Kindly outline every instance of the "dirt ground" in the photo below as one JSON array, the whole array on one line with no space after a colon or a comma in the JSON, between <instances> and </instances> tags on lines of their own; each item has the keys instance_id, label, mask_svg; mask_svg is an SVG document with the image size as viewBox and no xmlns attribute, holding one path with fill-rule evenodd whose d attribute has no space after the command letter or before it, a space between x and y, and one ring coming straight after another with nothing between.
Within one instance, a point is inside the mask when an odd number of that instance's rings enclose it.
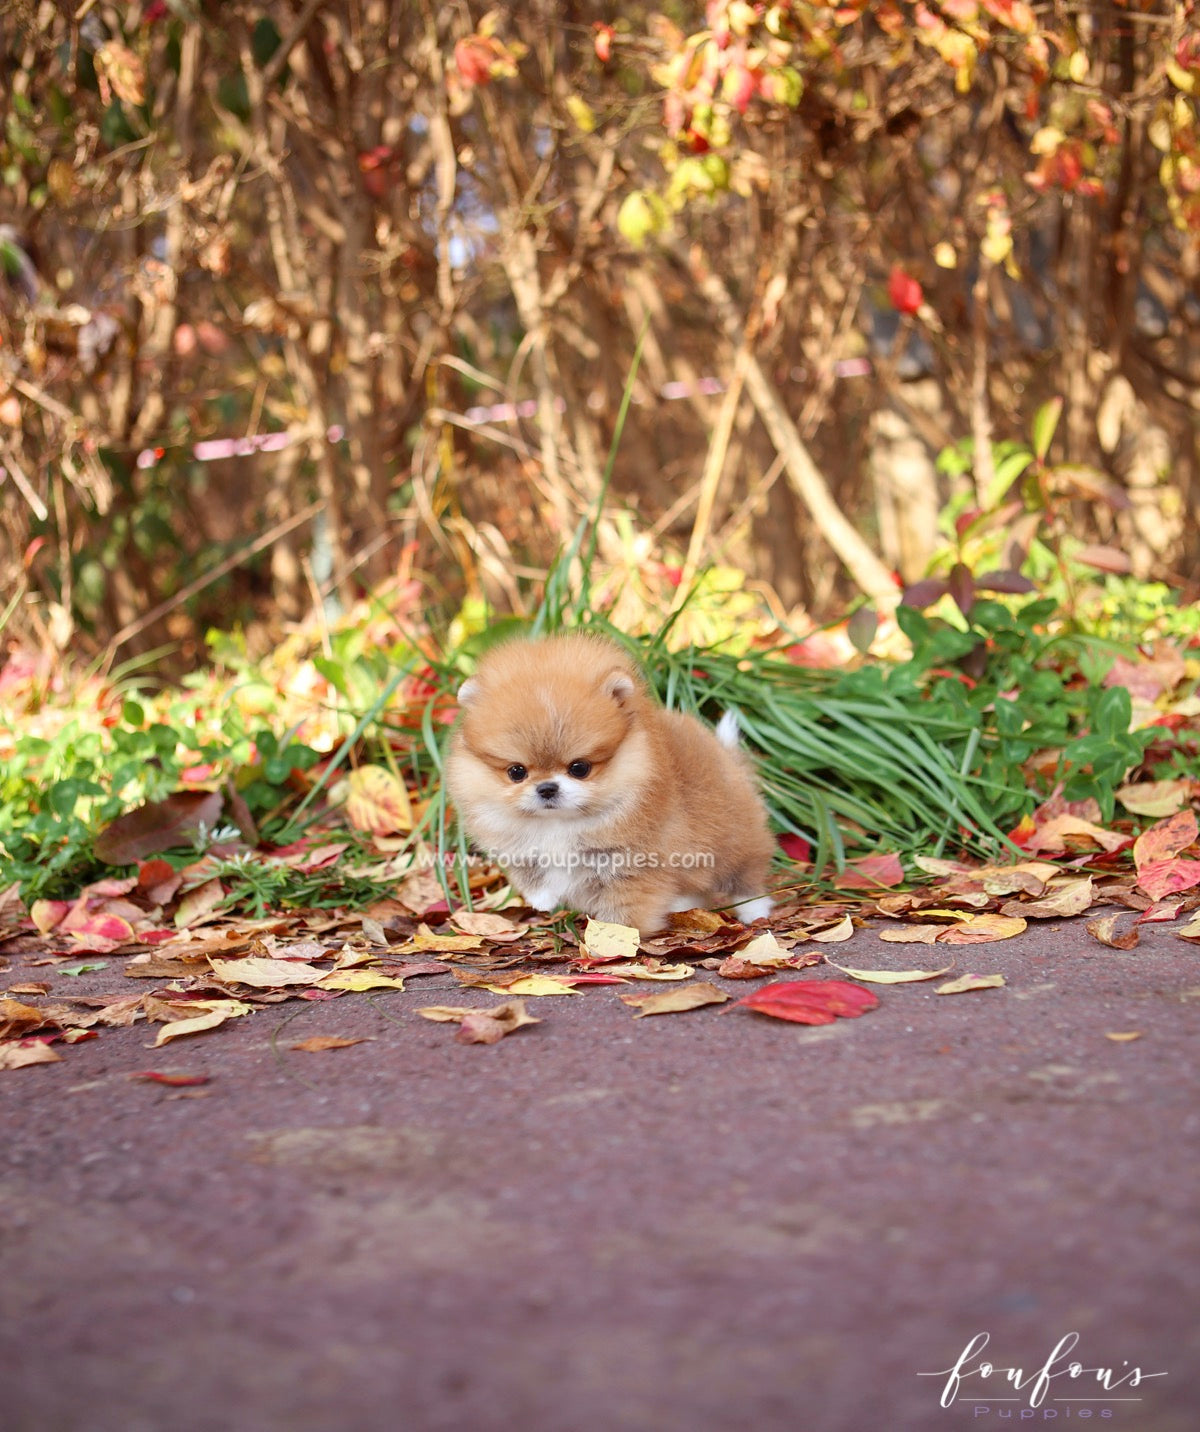
<instances>
[{"instance_id":1,"label":"dirt ground","mask_svg":"<svg viewBox=\"0 0 1200 1432\"><path fill-rule=\"evenodd\" d=\"M498 996L455 990L448 975L413 980L405 992L281 1004L153 1052L144 1023L62 1049L63 1063L0 1073L0 1421L3 1432L506 1432L874 1432L1088 1422L1138 1432L1192 1432L1200 1409L1198 1048L1200 953L1157 927L1131 953L1105 949L1065 921L960 956L959 971L1005 972L1008 987L939 998L928 983L881 988L878 1010L822 1028L797 1027L727 1007L635 1020L610 988L527 1002L543 1022L489 1046L467 1046L412 1012L428 1003L496 1003ZM0 984L49 978L55 993L130 993L119 962L75 980L12 956ZM895 950L864 929L834 959L897 964ZM169 1088L128 1077L141 1069L211 1075L204 1087ZM370 1042L314 1055L290 1047L311 1035L370 1036Z\"/></svg>"}]
</instances>

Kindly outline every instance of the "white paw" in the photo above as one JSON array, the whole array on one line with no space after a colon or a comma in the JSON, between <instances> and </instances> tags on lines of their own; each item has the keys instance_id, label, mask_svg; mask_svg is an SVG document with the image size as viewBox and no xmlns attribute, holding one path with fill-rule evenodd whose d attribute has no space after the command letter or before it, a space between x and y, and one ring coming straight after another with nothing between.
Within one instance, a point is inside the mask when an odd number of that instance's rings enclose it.
<instances>
[{"instance_id":1,"label":"white paw","mask_svg":"<svg viewBox=\"0 0 1200 1432\"><path fill-rule=\"evenodd\" d=\"M767 917L774 908L774 901L768 896L751 898L732 907L732 912L743 924L749 924L759 919Z\"/></svg>"}]
</instances>

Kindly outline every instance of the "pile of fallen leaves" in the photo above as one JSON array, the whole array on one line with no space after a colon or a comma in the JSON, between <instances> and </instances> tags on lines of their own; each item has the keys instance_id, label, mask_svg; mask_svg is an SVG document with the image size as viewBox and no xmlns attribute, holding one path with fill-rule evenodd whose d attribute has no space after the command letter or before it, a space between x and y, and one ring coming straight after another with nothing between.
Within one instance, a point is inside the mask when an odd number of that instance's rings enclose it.
<instances>
[{"instance_id":1,"label":"pile of fallen leaves","mask_svg":"<svg viewBox=\"0 0 1200 1432\"><path fill-rule=\"evenodd\" d=\"M957 946L994 945L1021 934L1032 922L1091 915L1085 927L1100 945L1123 951L1136 947L1142 924L1181 921L1200 906L1200 828L1190 803L1136 835L1102 826L1094 804L1052 798L1013 834L1023 854L1005 863L981 864L922 858L927 885L906 890L896 856L871 856L848 866L835 888L783 890L772 918L747 928L718 912L694 911L674 917L670 931L645 940L629 927L481 908L450 908L438 881L428 872L410 875L390 897L361 912L297 913L250 920L223 911L214 891L180 893L163 861L147 861L137 875L94 883L71 902L37 902L27 918L11 894L0 908L0 973L7 945L25 965L67 976L112 969L146 990L66 997L41 978L10 984L0 1002L0 1071L60 1060L60 1048L98 1037L102 1029L144 1021L157 1027L153 1049L289 1000L322 1001L406 990L406 981L449 973L461 990L499 994L503 1002L492 1005L422 1004L413 1011L425 1019L456 1024L462 1042L487 1044L539 1021L525 1003L607 989L641 1018L727 1004L805 1025L862 1015L880 1003L869 986L942 979L935 992L946 995L1004 986L1004 970L955 973ZM882 941L949 946L929 969L867 969L835 962L830 953L869 919ZM751 993L736 1002L710 978L758 983ZM358 1041L325 1038L295 1046L316 1051ZM1182 940L1200 941L1200 918L1175 930ZM506 898L502 885L482 886L481 905ZM1180 800L1194 791L1156 792Z\"/></svg>"}]
</instances>

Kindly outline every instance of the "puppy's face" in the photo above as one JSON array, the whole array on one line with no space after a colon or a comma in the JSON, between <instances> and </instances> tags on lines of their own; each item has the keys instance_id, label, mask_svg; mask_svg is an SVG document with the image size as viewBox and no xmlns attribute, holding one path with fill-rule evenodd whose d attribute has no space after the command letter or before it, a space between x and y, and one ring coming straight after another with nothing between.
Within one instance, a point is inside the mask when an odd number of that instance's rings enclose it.
<instances>
[{"instance_id":1,"label":"puppy's face","mask_svg":"<svg viewBox=\"0 0 1200 1432\"><path fill-rule=\"evenodd\" d=\"M448 771L452 796L470 826L473 818L550 822L588 822L601 820L636 801L647 774L645 744L637 729L637 709L643 697L639 680L619 649L597 639L563 637L499 647L481 663L478 673L459 691L463 717Z\"/></svg>"}]
</instances>

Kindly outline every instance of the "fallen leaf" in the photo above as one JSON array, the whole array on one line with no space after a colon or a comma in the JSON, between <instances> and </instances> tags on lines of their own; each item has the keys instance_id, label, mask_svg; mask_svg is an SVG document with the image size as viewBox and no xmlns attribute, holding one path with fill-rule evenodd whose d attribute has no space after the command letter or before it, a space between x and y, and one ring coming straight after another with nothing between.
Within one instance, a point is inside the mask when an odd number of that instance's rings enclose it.
<instances>
[{"instance_id":1,"label":"fallen leaf","mask_svg":"<svg viewBox=\"0 0 1200 1432\"><path fill-rule=\"evenodd\" d=\"M989 988L1003 987L1007 984L1004 975L999 973L988 975L967 974L938 987L934 993L938 995L948 995Z\"/></svg>"},{"instance_id":2,"label":"fallen leaf","mask_svg":"<svg viewBox=\"0 0 1200 1432\"><path fill-rule=\"evenodd\" d=\"M836 888L873 890L892 887L904 881L904 874L899 855L894 852L869 856L850 862L834 883Z\"/></svg>"},{"instance_id":3,"label":"fallen leaf","mask_svg":"<svg viewBox=\"0 0 1200 1432\"><path fill-rule=\"evenodd\" d=\"M81 962L70 965L58 965L56 973L70 977L77 977L86 973L99 971L107 968L107 961L97 961L95 962Z\"/></svg>"},{"instance_id":4,"label":"fallen leaf","mask_svg":"<svg viewBox=\"0 0 1200 1432\"><path fill-rule=\"evenodd\" d=\"M522 999L513 999L487 1009L480 1009L472 1007L434 1006L417 1009L416 1013L425 1018L440 1022L455 1022L460 1024L459 1042L491 1044L522 1027L540 1022L536 1017L528 1015Z\"/></svg>"},{"instance_id":5,"label":"fallen leaf","mask_svg":"<svg viewBox=\"0 0 1200 1432\"><path fill-rule=\"evenodd\" d=\"M844 973L860 981L883 984L897 984L922 981L940 977L950 972L954 967L953 962L948 966L934 970L869 970L845 967L827 959L826 963Z\"/></svg>"},{"instance_id":6,"label":"fallen leaf","mask_svg":"<svg viewBox=\"0 0 1200 1432\"><path fill-rule=\"evenodd\" d=\"M60 1056L47 1044L38 1040L23 1041L0 1044L0 1070L9 1070L53 1062L60 1062Z\"/></svg>"},{"instance_id":7,"label":"fallen leaf","mask_svg":"<svg viewBox=\"0 0 1200 1432\"><path fill-rule=\"evenodd\" d=\"M216 1028L230 1018L241 1016L251 1012L252 1005L234 999L196 1002L207 1006L204 1013L180 1019L164 1024L152 1047L156 1048L176 1038Z\"/></svg>"},{"instance_id":8,"label":"fallen leaf","mask_svg":"<svg viewBox=\"0 0 1200 1432\"><path fill-rule=\"evenodd\" d=\"M1191 941L1200 941L1200 914L1187 925L1175 932L1179 937Z\"/></svg>"},{"instance_id":9,"label":"fallen leaf","mask_svg":"<svg viewBox=\"0 0 1200 1432\"><path fill-rule=\"evenodd\" d=\"M430 952L444 954L477 952L483 948L481 937L475 934L445 935L435 933L426 925L422 924L418 928L417 932L401 945L390 949L392 954L408 954L422 952Z\"/></svg>"},{"instance_id":10,"label":"fallen leaf","mask_svg":"<svg viewBox=\"0 0 1200 1432\"><path fill-rule=\"evenodd\" d=\"M411 832L413 821L412 809L405 784L390 770L382 766L366 765L351 772L347 780L346 814L350 824L357 829L377 835Z\"/></svg>"},{"instance_id":11,"label":"fallen leaf","mask_svg":"<svg viewBox=\"0 0 1200 1432\"><path fill-rule=\"evenodd\" d=\"M130 1079L152 1082L174 1087L200 1086L210 1082L212 1076L205 1074L193 1075L153 1071L139 1071L128 1074Z\"/></svg>"},{"instance_id":12,"label":"fallen leaf","mask_svg":"<svg viewBox=\"0 0 1200 1432\"><path fill-rule=\"evenodd\" d=\"M1195 813L1189 807L1157 822L1135 839L1133 850L1135 866L1141 871L1144 866L1173 859L1197 840L1200 830Z\"/></svg>"},{"instance_id":13,"label":"fallen leaf","mask_svg":"<svg viewBox=\"0 0 1200 1432\"><path fill-rule=\"evenodd\" d=\"M1149 817L1162 817L1169 816L1180 810L1189 799L1192 783L1185 779L1168 780L1139 782L1122 786L1116 790L1115 795L1125 809L1132 814Z\"/></svg>"},{"instance_id":14,"label":"fallen leaf","mask_svg":"<svg viewBox=\"0 0 1200 1432\"><path fill-rule=\"evenodd\" d=\"M1027 817L1028 828L1022 823L1012 835L1014 842L1026 850L1034 853L1061 854L1094 846L1111 854L1131 844L1129 837L1120 833L1106 830L1083 817L1065 813L1053 817L1041 825L1037 825Z\"/></svg>"},{"instance_id":15,"label":"fallen leaf","mask_svg":"<svg viewBox=\"0 0 1200 1432\"><path fill-rule=\"evenodd\" d=\"M931 944L937 942L949 926L937 924L915 923L879 929L877 933L880 939L890 943L916 943Z\"/></svg>"},{"instance_id":16,"label":"fallen leaf","mask_svg":"<svg viewBox=\"0 0 1200 1432\"><path fill-rule=\"evenodd\" d=\"M746 1007L754 1012L789 1021L813 1025L831 1024L838 1017L857 1017L879 1005L878 997L859 985L837 980L811 980L800 982L774 982L759 989L737 1001L735 1007Z\"/></svg>"},{"instance_id":17,"label":"fallen leaf","mask_svg":"<svg viewBox=\"0 0 1200 1432\"><path fill-rule=\"evenodd\" d=\"M292 985L313 985L327 973L306 962L275 959L259 956L250 956L240 959L228 960L209 957L208 963L219 979L257 988L280 988Z\"/></svg>"},{"instance_id":18,"label":"fallen leaf","mask_svg":"<svg viewBox=\"0 0 1200 1432\"><path fill-rule=\"evenodd\" d=\"M295 1043L290 1046L293 1050L307 1052L319 1052L352 1046L362 1042L373 1042L374 1037L366 1036L351 1038L343 1038L335 1036L323 1036L317 1035Z\"/></svg>"},{"instance_id":19,"label":"fallen leaf","mask_svg":"<svg viewBox=\"0 0 1200 1432\"><path fill-rule=\"evenodd\" d=\"M180 901L174 917L174 925L178 931L197 924L212 915L225 899L225 892L219 880L214 878L206 881L186 893Z\"/></svg>"},{"instance_id":20,"label":"fallen leaf","mask_svg":"<svg viewBox=\"0 0 1200 1432\"><path fill-rule=\"evenodd\" d=\"M1097 918L1086 922L1085 929L1100 943L1108 947L1124 950L1135 948L1139 944L1140 933L1135 922L1128 929L1120 930L1118 924L1124 912Z\"/></svg>"},{"instance_id":21,"label":"fallen leaf","mask_svg":"<svg viewBox=\"0 0 1200 1432\"><path fill-rule=\"evenodd\" d=\"M93 849L98 859L109 865L129 865L173 847L189 846L202 827L210 831L219 823L225 799L219 791L187 790L176 792L159 801L148 802L115 819L94 840Z\"/></svg>"},{"instance_id":22,"label":"fallen leaf","mask_svg":"<svg viewBox=\"0 0 1200 1432\"><path fill-rule=\"evenodd\" d=\"M357 992L363 992L375 989L390 989L400 991L404 989L404 978L385 974L376 971L359 969L344 969L329 972L320 976L317 987L321 990L337 990Z\"/></svg>"},{"instance_id":23,"label":"fallen leaf","mask_svg":"<svg viewBox=\"0 0 1200 1432\"><path fill-rule=\"evenodd\" d=\"M635 927L588 919L581 940L581 949L589 959L596 961L634 960L640 946L640 933Z\"/></svg>"},{"instance_id":24,"label":"fallen leaf","mask_svg":"<svg viewBox=\"0 0 1200 1432\"><path fill-rule=\"evenodd\" d=\"M1114 1042L1124 1043L1133 1041L1143 1037L1142 1031L1129 1031L1125 1032L1106 1032L1105 1037Z\"/></svg>"},{"instance_id":25,"label":"fallen leaf","mask_svg":"<svg viewBox=\"0 0 1200 1432\"><path fill-rule=\"evenodd\" d=\"M525 931L517 926L505 916L492 912L480 911L472 912L461 910L451 915L451 923L464 933L493 942L509 942L521 938Z\"/></svg>"},{"instance_id":26,"label":"fallen leaf","mask_svg":"<svg viewBox=\"0 0 1200 1432\"><path fill-rule=\"evenodd\" d=\"M505 974L485 973L455 969L452 974L463 987L484 989L497 993L537 997L575 994L572 977L514 972Z\"/></svg>"},{"instance_id":27,"label":"fallen leaf","mask_svg":"<svg viewBox=\"0 0 1200 1432\"><path fill-rule=\"evenodd\" d=\"M39 933L43 935L47 934L63 920L72 908L69 901L38 899L30 907L30 917Z\"/></svg>"},{"instance_id":28,"label":"fallen leaf","mask_svg":"<svg viewBox=\"0 0 1200 1432\"><path fill-rule=\"evenodd\" d=\"M827 928L813 932L808 936L814 941L820 943L838 943L843 942L851 938L854 932L854 925L851 917L847 914L835 924Z\"/></svg>"},{"instance_id":29,"label":"fallen leaf","mask_svg":"<svg viewBox=\"0 0 1200 1432\"><path fill-rule=\"evenodd\" d=\"M689 978L696 972L692 965L684 963L674 964L648 960L644 962L635 962L624 964L612 964L608 966L607 973L638 980L661 981L681 981Z\"/></svg>"},{"instance_id":30,"label":"fallen leaf","mask_svg":"<svg viewBox=\"0 0 1200 1432\"><path fill-rule=\"evenodd\" d=\"M635 994L625 994L618 996L624 1003L634 1008L636 1018L685 1011L708 1005L728 1002L730 996L709 982L698 981L660 992L641 995Z\"/></svg>"},{"instance_id":31,"label":"fallen leaf","mask_svg":"<svg viewBox=\"0 0 1200 1432\"><path fill-rule=\"evenodd\" d=\"M0 1002L0 1040L42 1028L46 1023L46 1012L41 1009L10 998L2 998Z\"/></svg>"},{"instance_id":32,"label":"fallen leaf","mask_svg":"<svg viewBox=\"0 0 1200 1432\"><path fill-rule=\"evenodd\" d=\"M1001 914L1021 918L1068 918L1082 914L1094 904L1094 891L1091 876L1080 878L1065 878L1051 882L1042 898L1024 901L1010 900L1001 907Z\"/></svg>"},{"instance_id":33,"label":"fallen leaf","mask_svg":"<svg viewBox=\"0 0 1200 1432\"><path fill-rule=\"evenodd\" d=\"M1175 857L1146 862L1138 867L1137 886L1156 901L1200 885L1200 860Z\"/></svg>"},{"instance_id":34,"label":"fallen leaf","mask_svg":"<svg viewBox=\"0 0 1200 1432\"><path fill-rule=\"evenodd\" d=\"M992 942L1011 938L1025 930L1028 924L1023 918L1007 916L1002 914L969 915L967 922L947 928L940 937L939 943L952 944L968 944Z\"/></svg>"}]
</instances>

